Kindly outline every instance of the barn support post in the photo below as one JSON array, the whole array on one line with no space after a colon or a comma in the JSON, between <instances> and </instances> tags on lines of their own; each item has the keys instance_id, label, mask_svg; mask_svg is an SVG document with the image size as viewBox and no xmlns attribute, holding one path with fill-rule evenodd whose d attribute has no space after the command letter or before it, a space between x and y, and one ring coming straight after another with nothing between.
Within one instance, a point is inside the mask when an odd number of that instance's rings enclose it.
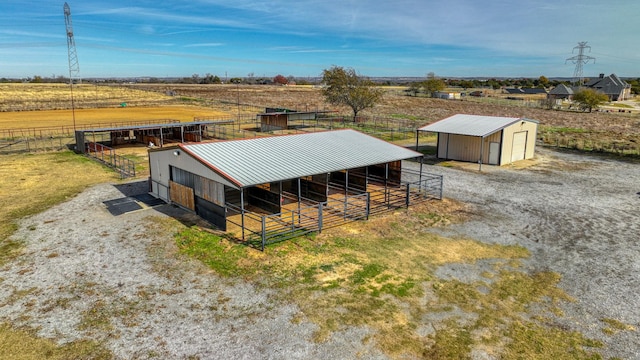
<instances>
[{"instance_id":1,"label":"barn support post","mask_svg":"<svg viewBox=\"0 0 640 360\"><path fill-rule=\"evenodd\" d=\"M366 167L365 168L365 187L364 191L367 192L368 190L369 170L368 172L369 168L368 166Z\"/></svg>"},{"instance_id":2,"label":"barn support post","mask_svg":"<svg viewBox=\"0 0 640 360\"><path fill-rule=\"evenodd\" d=\"M345 188L344 207L344 217L345 221L347 217L347 207L348 197L349 177L349 171L350 170L346 169L345 178Z\"/></svg>"},{"instance_id":3,"label":"barn support post","mask_svg":"<svg viewBox=\"0 0 640 360\"><path fill-rule=\"evenodd\" d=\"M416 143L415 150L418 151L419 147L419 130L416 130Z\"/></svg>"},{"instance_id":4,"label":"barn support post","mask_svg":"<svg viewBox=\"0 0 640 360\"><path fill-rule=\"evenodd\" d=\"M160 147L163 147L164 143L163 134L162 128L158 129L160 130Z\"/></svg>"},{"instance_id":5,"label":"barn support post","mask_svg":"<svg viewBox=\"0 0 640 360\"><path fill-rule=\"evenodd\" d=\"M480 154L478 162L479 164L479 171L482 171L483 152L484 144L484 136L481 137L480 150Z\"/></svg>"},{"instance_id":6,"label":"barn support post","mask_svg":"<svg viewBox=\"0 0 640 360\"><path fill-rule=\"evenodd\" d=\"M330 173L327 173L326 176L325 193L325 201L328 201L329 197L329 189Z\"/></svg>"},{"instance_id":7,"label":"barn support post","mask_svg":"<svg viewBox=\"0 0 640 360\"><path fill-rule=\"evenodd\" d=\"M422 180L423 164L424 156L422 157L420 157L420 164L419 181L419 192L422 192ZM425 187L425 194L426 192L426 185Z\"/></svg>"},{"instance_id":8,"label":"barn support post","mask_svg":"<svg viewBox=\"0 0 640 360\"><path fill-rule=\"evenodd\" d=\"M181 131L181 143L184 143L184 127L183 125L180 127Z\"/></svg>"},{"instance_id":9,"label":"barn support post","mask_svg":"<svg viewBox=\"0 0 640 360\"><path fill-rule=\"evenodd\" d=\"M282 209L284 204L284 200L282 192L283 192L282 188L282 181L280 181L279 184L279 211L282 212Z\"/></svg>"},{"instance_id":10,"label":"barn support post","mask_svg":"<svg viewBox=\"0 0 640 360\"><path fill-rule=\"evenodd\" d=\"M243 242L245 239L245 218L244 199L244 190L242 187L240 190L241 211L241 219L242 237ZM263 219L264 221L264 216ZM263 228L264 230L264 225Z\"/></svg>"},{"instance_id":11,"label":"barn support post","mask_svg":"<svg viewBox=\"0 0 640 360\"><path fill-rule=\"evenodd\" d=\"M300 225L301 217L300 219L301 203L301 179L299 178L297 179L298 185L298 192L297 196L298 196L297 202L298 216L298 222Z\"/></svg>"},{"instance_id":12,"label":"barn support post","mask_svg":"<svg viewBox=\"0 0 640 360\"><path fill-rule=\"evenodd\" d=\"M390 208L389 200L388 185L389 165L388 163L385 163L385 173L384 188L384 192L385 196L384 200L386 203L388 208Z\"/></svg>"}]
</instances>

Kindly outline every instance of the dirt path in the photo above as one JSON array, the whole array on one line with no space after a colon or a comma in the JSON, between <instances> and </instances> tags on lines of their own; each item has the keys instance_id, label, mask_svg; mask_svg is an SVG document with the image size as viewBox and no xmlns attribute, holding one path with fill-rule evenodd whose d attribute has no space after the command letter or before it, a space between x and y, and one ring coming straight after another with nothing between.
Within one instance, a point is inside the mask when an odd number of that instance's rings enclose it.
<instances>
[{"instance_id":1,"label":"dirt path","mask_svg":"<svg viewBox=\"0 0 640 360\"><path fill-rule=\"evenodd\" d=\"M577 300L564 306L565 316L558 319L559 325L582 332L588 337L601 340L606 344L605 357L612 356L628 359L640 359L640 257L640 165L571 154L557 153L539 149L543 161L531 168L519 170L485 167L483 173L434 166L428 170L445 175L445 195L472 204L478 215L471 221L443 229L445 235L461 235L492 243L523 245L533 253L526 266L533 271L551 270L562 274L561 287ZM624 331L610 336L603 333L606 324L601 319L614 319L635 327L636 331Z\"/></svg>"}]
</instances>

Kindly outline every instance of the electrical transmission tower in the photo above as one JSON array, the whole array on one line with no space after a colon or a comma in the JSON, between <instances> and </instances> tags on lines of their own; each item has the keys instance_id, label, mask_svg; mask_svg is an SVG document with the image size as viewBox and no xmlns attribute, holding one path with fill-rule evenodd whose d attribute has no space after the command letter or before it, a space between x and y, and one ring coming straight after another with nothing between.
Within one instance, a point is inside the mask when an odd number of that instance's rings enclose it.
<instances>
[{"instance_id":1,"label":"electrical transmission tower","mask_svg":"<svg viewBox=\"0 0 640 360\"><path fill-rule=\"evenodd\" d=\"M69 6L65 1L64 8L65 22L66 28L68 51L68 58L70 79L79 78L79 64L77 56L76 47L74 38L72 22L71 17L71 11Z\"/></svg>"},{"instance_id":2,"label":"electrical transmission tower","mask_svg":"<svg viewBox=\"0 0 640 360\"><path fill-rule=\"evenodd\" d=\"M74 78L78 78L78 83L80 83L79 74L79 66L76 49L73 31L71 16L71 11L69 5L65 2L63 7L65 19L66 32L67 36L68 54L69 76L69 80L71 95L71 104L72 112L74 133L76 128L75 115L75 108L73 92L73 86Z\"/></svg>"},{"instance_id":3,"label":"electrical transmission tower","mask_svg":"<svg viewBox=\"0 0 640 360\"><path fill-rule=\"evenodd\" d=\"M579 42L577 46L574 47L572 52L575 52L576 49L578 49L578 55L571 57L566 59L565 64L567 61L571 61L576 65L573 77L574 83L579 86L583 85L583 65L588 63L591 59L595 64L595 58L584 54L584 49L589 49L589 53L591 51L591 47L587 45L587 42Z\"/></svg>"}]
</instances>

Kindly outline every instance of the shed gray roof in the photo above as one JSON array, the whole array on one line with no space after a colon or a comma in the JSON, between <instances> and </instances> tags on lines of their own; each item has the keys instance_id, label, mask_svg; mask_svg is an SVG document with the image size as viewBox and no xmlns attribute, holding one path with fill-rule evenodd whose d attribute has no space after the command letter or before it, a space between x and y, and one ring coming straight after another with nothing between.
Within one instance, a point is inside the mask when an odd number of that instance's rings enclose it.
<instances>
[{"instance_id":1,"label":"shed gray roof","mask_svg":"<svg viewBox=\"0 0 640 360\"><path fill-rule=\"evenodd\" d=\"M423 156L421 153L401 147L351 129L239 140L192 144L179 144L184 151L200 160L204 164L240 187L244 187L349 169L362 167Z\"/></svg>"},{"instance_id":2,"label":"shed gray roof","mask_svg":"<svg viewBox=\"0 0 640 360\"><path fill-rule=\"evenodd\" d=\"M423 131L454 134L483 137L494 133L519 121L523 121L538 122L534 120L522 118L506 117L486 116L462 114L457 114L452 116L428 125L419 128L418 131Z\"/></svg>"}]
</instances>

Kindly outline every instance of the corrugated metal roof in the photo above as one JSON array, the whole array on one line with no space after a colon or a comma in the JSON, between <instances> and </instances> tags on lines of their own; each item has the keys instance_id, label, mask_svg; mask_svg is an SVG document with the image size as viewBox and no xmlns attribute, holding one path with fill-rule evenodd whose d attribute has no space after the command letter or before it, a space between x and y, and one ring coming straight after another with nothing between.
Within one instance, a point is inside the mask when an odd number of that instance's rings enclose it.
<instances>
[{"instance_id":1,"label":"corrugated metal roof","mask_svg":"<svg viewBox=\"0 0 640 360\"><path fill-rule=\"evenodd\" d=\"M240 187L243 187L313 175L326 173L418 157L422 154L353 130L341 130L250 139L196 144L181 144L180 147Z\"/></svg>"},{"instance_id":2,"label":"corrugated metal roof","mask_svg":"<svg viewBox=\"0 0 640 360\"><path fill-rule=\"evenodd\" d=\"M473 136L487 136L519 121L525 121L538 122L534 120L522 118L506 117L486 116L462 114L457 114L452 116L428 125L422 127L417 130L424 131L455 134Z\"/></svg>"},{"instance_id":3,"label":"corrugated metal roof","mask_svg":"<svg viewBox=\"0 0 640 360\"><path fill-rule=\"evenodd\" d=\"M155 124L133 125L125 125L118 127L95 128L83 129L76 131L81 131L86 133L95 132L121 131L132 130L145 130L167 128L175 128L191 126L200 125L211 125L226 124L233 123L233 120L223 120L219 121L207 121L185 122L179 122L167 123Z\"/></svg>"}]
</instances>

